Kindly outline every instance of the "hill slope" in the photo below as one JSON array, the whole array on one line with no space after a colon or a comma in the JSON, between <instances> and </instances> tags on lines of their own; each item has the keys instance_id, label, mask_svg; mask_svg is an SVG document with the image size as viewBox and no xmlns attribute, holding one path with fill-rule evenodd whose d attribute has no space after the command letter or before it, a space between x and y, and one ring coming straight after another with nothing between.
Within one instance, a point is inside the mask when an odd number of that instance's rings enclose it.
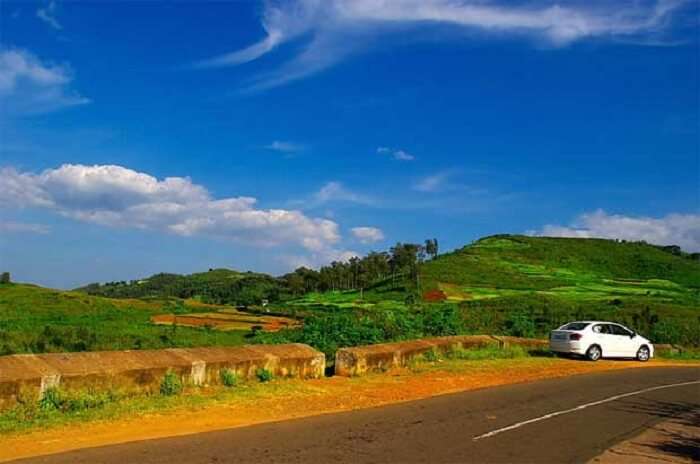
<instances>
[{"instance_id":1,"label":"hill slope","mask_svg":"<svg viewBox=\"0 0 700 464\"><path fill-rule=\"evenodd\" d=\"M113 299L88 295L78 292L65 292L24 284L0 284L0 355L18 353L164 348L215 345L234 345L243 343L245 332L225 332L209 331L180 327L176 328L152 325L150 321L151 316L167 312L189 312L212 311L211 307L200 303L175 300L156 300L144 301L132 299Z\"/></svg>"},{"instance_id":2,"label":"hill slope","mask_svg":"<svg viewBox=\"0 0 700 464\"><path fill-rule=\"evenodd\" d=\"M652 245L597 239L532 237L526 236L499 235L481 239L473 244L425 263L421 267L421 286L424 291L441 290L450 301L465 301L531 294L550 296L571 300L613 300L617 298L640 298L697 307L700 295L700 263L687 257L675 255Z\"/></svg>"},{"instance_id":3,"label":"hill slope","mask_svg":"<svg viewBox=\"0 0 700 464\"><path fill-rule=\"evenodd\" d=\"M264 299L276 299L280 291L280 284L277 279L265 274L242 272L226 269L213 269L206 272L185 275L161 273L144 279L127 282L112 282L104 284L91 284L75 290L84 293L115 298L166 298L170 297L181 298L193 298L214 304L255 304Z\"/></svg>"}]
</instances>

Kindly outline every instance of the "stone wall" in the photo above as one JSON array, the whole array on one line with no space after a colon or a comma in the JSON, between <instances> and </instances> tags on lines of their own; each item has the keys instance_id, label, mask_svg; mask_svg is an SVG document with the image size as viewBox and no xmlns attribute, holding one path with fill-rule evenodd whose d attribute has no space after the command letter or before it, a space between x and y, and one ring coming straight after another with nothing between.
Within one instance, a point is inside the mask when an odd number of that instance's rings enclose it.
<instances>
[{"instance_id":1,"label":"stone wall","mask_svg":"<svg viewBox=\"0 0 700 464\"><path fill-rule=\"evenodd\" d=\"M392 343L388 343L339 349L336 353L335 364L335 374L342 376L356 376L371 372L379 372L396 367L404 367L414 358L432 350L444 353L457 349L464 349L496 346L503 348L516 345L523 346L529 349L546 349L549 341L545 340L481 335L473 335L471 336L457 336L439 337Z\"/></svg>"},{"instance_id":2,"label":"stone wall","mask_svg":"<svg viewBox=\"0 0 700 464\"><path fill-rule=\"evenodd\" d=\"M40 398L46 388L57 387L67 390L102 389L126 390L151 393L158 391L163 377L168 370L177 373L185 384L198 385L216 384L220 382L220 370L226 368L235 372L242 378L253 378L258 368L268 369L276 377L319 378L325 374L325 355L304 344L288 344L283 345L250 345L238 347L226 347L150 350L37 354L0 356L0 410L13 405L19 396Z\"/></svg>"}]
</instances>

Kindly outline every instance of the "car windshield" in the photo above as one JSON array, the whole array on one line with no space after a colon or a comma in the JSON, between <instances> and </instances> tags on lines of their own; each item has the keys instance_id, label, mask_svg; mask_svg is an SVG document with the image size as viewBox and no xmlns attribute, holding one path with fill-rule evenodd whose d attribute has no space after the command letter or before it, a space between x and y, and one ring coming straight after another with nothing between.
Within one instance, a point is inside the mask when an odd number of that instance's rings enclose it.
<instances>
[{"instance_id":1,"label":"car windshield","mask_svg":"<svg viewBox=\"0 0 700 464\"><path fill-rule=\"evenodd\" d=\"M589 325L589 323L583 322L573 322L565 325L560 328L560 330L569 330L578 331L582 330Z\"/></svg>"}]
</instances>

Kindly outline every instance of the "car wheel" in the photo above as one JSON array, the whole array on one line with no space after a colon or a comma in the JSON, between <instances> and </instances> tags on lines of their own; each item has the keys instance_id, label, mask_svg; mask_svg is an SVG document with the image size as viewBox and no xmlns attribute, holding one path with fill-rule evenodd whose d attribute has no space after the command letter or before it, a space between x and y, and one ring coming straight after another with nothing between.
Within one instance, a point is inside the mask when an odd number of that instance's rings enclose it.
<instances>
[{"instance_id":1,"label":"car wheel","mask_svg":"<svg viewBox=\"0 0 700 464\"><path fill-rule=\"evenodd\" d=\"M600 347L597 345L591 345L593 346L589 347L586 353L586 358L590 361L596 361L600 359L602 355L602 351Z\"/></svg>"},{"instance_id":2,"label":"car wheel","mask_svg":"<svg viewBox=\"0 0 700 464\"><path fill-rule=\"evenodd\" d=\"M636 358L638 361L645 362L649 360L650 356L650 351L648 347L647 346L643 346L641 347L640 347L637 353Z\"/></svg>"}]
</instances>

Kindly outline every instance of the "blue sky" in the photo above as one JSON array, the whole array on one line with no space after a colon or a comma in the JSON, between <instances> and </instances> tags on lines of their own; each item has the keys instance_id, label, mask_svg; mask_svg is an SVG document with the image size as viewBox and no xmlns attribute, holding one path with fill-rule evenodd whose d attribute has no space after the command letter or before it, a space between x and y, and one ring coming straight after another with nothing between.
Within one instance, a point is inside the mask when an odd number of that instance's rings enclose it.
<instances>
[{"instance_id":1,"label":"blue sky","mask_svg":"<svg viewBox=\"0 0 700 464\"><path fill-rule=\"evenodd\" d=\"M12 271L14 279L67 289L93 281L126 280L164 271L186 273L221 267L283 273L300 264L315 266L396 243L436 237L445 251L492 233L510 233L627 238L700 250L698 36L698 3L678 1L592 2L473 2L453 0L331 1L292 0L264 2L0 2L0 268Z\"/></svg>"}]
</instances>

